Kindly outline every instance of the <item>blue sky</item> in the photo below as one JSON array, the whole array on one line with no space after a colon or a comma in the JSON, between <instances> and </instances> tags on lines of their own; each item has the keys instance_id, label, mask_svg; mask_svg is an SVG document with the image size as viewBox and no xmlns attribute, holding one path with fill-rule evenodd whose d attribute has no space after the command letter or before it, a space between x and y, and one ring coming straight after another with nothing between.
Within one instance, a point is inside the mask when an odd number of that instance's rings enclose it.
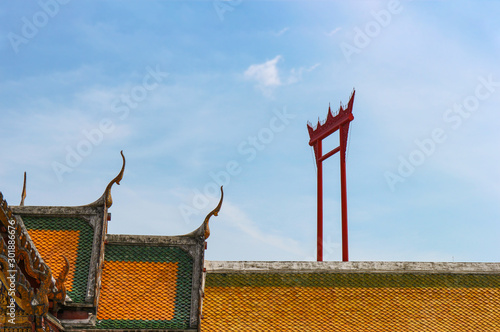
<instances>
[{"instance_id":1,"label":"blue sky","mask_svg":"<svg viewBox=\"0 0 500 332\"><path fill-rule=\"evenodd\" d=\"M121 167L120 149L124 151L128 163L121 185L114 187L109 233L171 235L187 233L198 227L218 200L213 194L218 182L225 184L225 199L220 215L212 220L206 259L214 260L315 260L316 225L316 171L305 123L325 119L330 102L334 111L356 90L347 158L350 260L427 261L498 261L500 257L500 159L498 153L500 113L500 40L499 3L494 1L219 1L96 1L42 0L1 3L0 8L0 115L0 189L11 206L19 203L24 170L28 175L26 205L84 205L97 199ZM325 260L340 260L340 210L338 154L325 162ZM334 138L324 144L336 147Z\"/></svg>"}]
</instances>

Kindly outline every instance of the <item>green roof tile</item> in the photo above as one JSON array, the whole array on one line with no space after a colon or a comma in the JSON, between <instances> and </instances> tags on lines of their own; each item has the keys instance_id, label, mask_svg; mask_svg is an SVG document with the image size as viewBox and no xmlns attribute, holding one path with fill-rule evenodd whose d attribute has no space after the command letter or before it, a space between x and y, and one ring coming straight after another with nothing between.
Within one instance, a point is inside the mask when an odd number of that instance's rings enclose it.
<instances>
[{"instance_id":1,"label":"green roof tile","mask_svg":"<svg viewBox=\"0 0 500 332\"><path fill-rule=\"evenodd\" d=\"M481 287L486 288L500 288L500 275L484 274L413 274L407 273L403 274L399 273L290 273L286 274L276 273L246 273L242 274L208 273L206 277L206 287L318 287L351 287L360 288L387 287L410 288L417 287L421 288L436 287L461 288Z\"/></svg>"}]
</instances>

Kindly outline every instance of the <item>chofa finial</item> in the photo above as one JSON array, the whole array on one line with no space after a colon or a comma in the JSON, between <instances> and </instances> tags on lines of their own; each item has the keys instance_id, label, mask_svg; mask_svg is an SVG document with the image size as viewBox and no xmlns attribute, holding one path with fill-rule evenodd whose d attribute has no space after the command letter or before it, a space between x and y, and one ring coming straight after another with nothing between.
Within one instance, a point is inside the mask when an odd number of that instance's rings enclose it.
<instances>
[{"instance_id":1,"label":"chofa finial","mask_svg":"<svg viewBox=\"0 0 500 332\"><path fill-rule=\"evenodd\" d=\"M210 236L209 221L210 218L213 214L213 216L217 216L221 208L221 207L223 200L224 195L223 190L223 186L221 186L221 197L219 202L215 209L209 213L206 217L204 221L204 238L206 239Z\"/></svg>"},{"instance_id":2,"label":"chofa finial","mask_svg":"<svg viewBox=\"0 0 500 332\"><path fill-rule=\"evenodd\" d=\"M24 172L24 177L22 193L21 198L20 206L24 206L24 202L26 197L26 172Z\"/></svg>"},{"instance_id":3,"label":"chofa finial","mask_svg":"<svg viewBox=\"0 0 500 332\"><path fill-rule=\"evenodd\" d=\"M99 199L92 203L85 206L104 206L108 208L112 205L113 201L111 195L111 189L114 183L116 183L119 185L121 180L122 180L124 174L125 164L126 163L123 151L119 151L122 157L123 163L122 162L122 167L118 175L112 180L110 182L107 186L104 192Z\"/></svg>"},{"instance_id":4,"label":"chofa finial","mask_svg":"<svg viewBox=\"0 0 500 332\"><path fill-rule=\"evenodd\" d=\"M122 150L120 153L122 157L123 162L122 167L119 173L107 186L104 194L105 198L106 207L110 207L111 206L113 202L111 194L111 189L114 183L115 183L120 186L120 182L122 179L124 174L125 164L126 163L124 155Z\"/></svg>"}]
</instances>

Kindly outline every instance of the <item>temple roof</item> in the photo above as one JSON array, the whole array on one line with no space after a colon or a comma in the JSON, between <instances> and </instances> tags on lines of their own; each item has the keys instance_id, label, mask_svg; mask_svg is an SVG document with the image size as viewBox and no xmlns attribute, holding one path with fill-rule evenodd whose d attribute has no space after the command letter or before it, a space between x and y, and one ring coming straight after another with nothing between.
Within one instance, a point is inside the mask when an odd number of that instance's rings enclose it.
<instances>
[{"instance_id":1,"label":"temple roof","mask_svg":"<svg viewBox=\"0 0 500 332\"><path fill-rule=\"evenodd\" d=\"M366 331L368 326L375 331L496 331L500 329L500 263L423 263L401 262L206 262L205 297L203 311L202 331L265 331Z\"/></svg>"},{"instance_id":2,"label":"temple roof","mask_svg":"<svg viewBox=\"0 0 500 332\"><path fill-rule=\"evenodd\" d=\"M97 315L96 329L196 329L199 323L199 311L203 261L204 238L181 237L107 235L106 241L101 293Z\"/></svg>"},{"instance_id":3,"label":"temple roof","mask_svg":"<svg viewBox=\"0 0 500 332\"><path fill-rule=\"evenodd\" d=\"M97 206L83 206L69 207L51 206L47 207L33 206L12 206L11 208L14 213L25 225L36 247L52 271L60 271L63 265L62 254L66 257L70 264L70 268L66 285L69 303L95 305L95 301L99 291L96 287L96 281L100 276L100 267L108 215L106 205Z\"/></svg>"},{"instance_id":4,"label":"temple roof","mask_svg":"<svg viewBox=\"0 0 500 332\"><path fill-rule=\"evenodd\" d=\"M24 183L21 204L17 206L8 206L0 201L3 212L0 216L4 225L10 217L15 219L28 249L37 267L45 270L46 287L54 300L59 298L60 306L52 305L54 315L51 319L62 329L73 330L101 330L148 329L167 331L194 331L199 328L202 297L202 287L205 241L209 234L209 218L217 215L221 207L223 194L217 207L210 212L198 228L186 235L172 236L107 235L107 227L110 216L108 209L112 204L111 187L122 179L124 173L125 159L122 152L123 164L120 172L107 186L102 196L93 203L80 206L25 206L26 187ZM1 285L0 299L6 297L7 288ZM49 318L46 309L39 318ZM20 281L30 286L26 278ZM52 274L60 277L54 278Z\"/></svg>"},{"instance_id":5,"label":"temple roof","mask_svg":"<svg viewBox=\"0 0 500 332\"><path fill-rule=\"evenodd\" d=\"M52 271L60 271L64 265L63 255L69 260L69 273L66 283L68 300L68 304L86 304L90 306L95 306L100 289L96 285L100 277L102 260L104 253L104 239L107 231L108 209L112 204L111 189L114 184L119 184L123 177L125 166L125 157L121 151L122 165L120 172L107 186L100 198L90 204L79 206L25 206L26 188L26 175L23 187L22 199L20 205L10 207L16 217L20 219L26 227L36 247Z\"/></svg>"}]
</instances>

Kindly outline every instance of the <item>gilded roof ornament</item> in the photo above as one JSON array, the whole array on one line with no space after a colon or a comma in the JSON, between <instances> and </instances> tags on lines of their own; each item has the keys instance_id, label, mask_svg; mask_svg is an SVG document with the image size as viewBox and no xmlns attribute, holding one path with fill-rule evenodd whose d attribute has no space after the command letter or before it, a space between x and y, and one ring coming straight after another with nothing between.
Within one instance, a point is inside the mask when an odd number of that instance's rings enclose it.
<instances>
[{"instance_id":1,"label":"gilded roof ornament","mask_svg":"<svg viewBox=\"0 0 500 332\"><path fill-rule=\"evenodd\" d=\"M120 186L120 182L122 179L124 174L125 164L126 163L124 155L122 150L120 153L122 157L122 161L123 161L122 167L118 175L110 182L106 188L104 195L105 195L106 203L106 207L110 207L111 206L113 202L111 194L111 189L114 183L115 183Z\"/></svg>"},{"instance_id":2,"label":"gilded roof ornament","mask_svg":"<svg viewBox=\"0 0 500 332\"><path fill-rule=\"evenodd\" d=\"M92 203L87 205L88 206L101 206L105 205L108 209L112 204L113 202L111 194L111 189L113 185L115 183L119 185L121 180L122 180L124 173L125 165L126 163L123 151L119 151L122 157L122 167L118 175L112 180L110 182L107 186L103 194L99 199Z\"/></svg>"},{"instance_id":3,"label":"gilded roof ornament","mask_svg":"<svg viewBox=\"0 0 500 332\"><path fill-rule=\"evenodd\" d=\"M219 202L215 209L210 212L206 217L204 221L203 228L204 226L204 238L207 239L210 235L209 222L209 218L210 220L211 216L218 216L219 211L220 211L223 200L224 195L223 190L223 186L221 186L221 197Z\"/></svg>"},{"instance_id":4,"label":"gilded roof ornament","mask_svg":"<svg viewBox=\"0 0 500 332\"><path fill-rule=\"evenodd\" d=\"M197 238L201 237L205 239L207 239L210 235L209 223L209 219L213 216L217 216L221 208L223 200L224 195L223 191L223 187L221 185L221 197L219 202L215 209L210 212L205 218L204 222L195 230L190 233L181 236L186 237L192 237Z\"/></svg>"},{"instance_id":5,"label":"gilded roof ornament","mask_svg":"<svg viewBox=\"0 0 500 332\"><path fill-rule=\"evenodd\" d=\"M61 303L64 303L66 296L67 288L66 290L65 282L67 278L69 272L69 268L70 268L68 259L63 255L62 256L63 260L64 258L65 263L62 269L59 274L55 280L55 286L58 290L50 294L49 295L49 299L53 299L56 300Z\"/></svg>"},{"instance_id":6,"label":"gilded roof ornament","mask_svg":"<svg viewBox=\"0 0 500 332\"><path fill-rule=\"evenodd\" d=\"M22 193L21 198L20 206L24 206L24 202L26 197L26 172L24 172L24 177Z\"/></svg>"},{"instance_id":7,"label":"gilded roof ornament","mask_svg":"<svg viewBox=\"0 0 500 332\"><path fill-rule=\"evenodd\" d=\"M4 281L11 270L16 272L16 279L15 286L17 295L13 297L16 303L22 311L20 317L28 315L35 315L39 321L49 313L49 295L56 291L55 284L49 266L45 263L31 240L28 232L21 218L14 217L11 209L0 192L0 226L0 245L0 278L2 284L6 284ZM7 238L10 246L10 241L15 241L13 242L15 262L11 262L10 253L7 257ZM33 284L27 280L31 277L37 282ZM41 321L36 324L43 326ZM11 234L14 234L14 239L11 238ZM3 235L8 233L9 237Z\"/></svg>"}]
</instances>

